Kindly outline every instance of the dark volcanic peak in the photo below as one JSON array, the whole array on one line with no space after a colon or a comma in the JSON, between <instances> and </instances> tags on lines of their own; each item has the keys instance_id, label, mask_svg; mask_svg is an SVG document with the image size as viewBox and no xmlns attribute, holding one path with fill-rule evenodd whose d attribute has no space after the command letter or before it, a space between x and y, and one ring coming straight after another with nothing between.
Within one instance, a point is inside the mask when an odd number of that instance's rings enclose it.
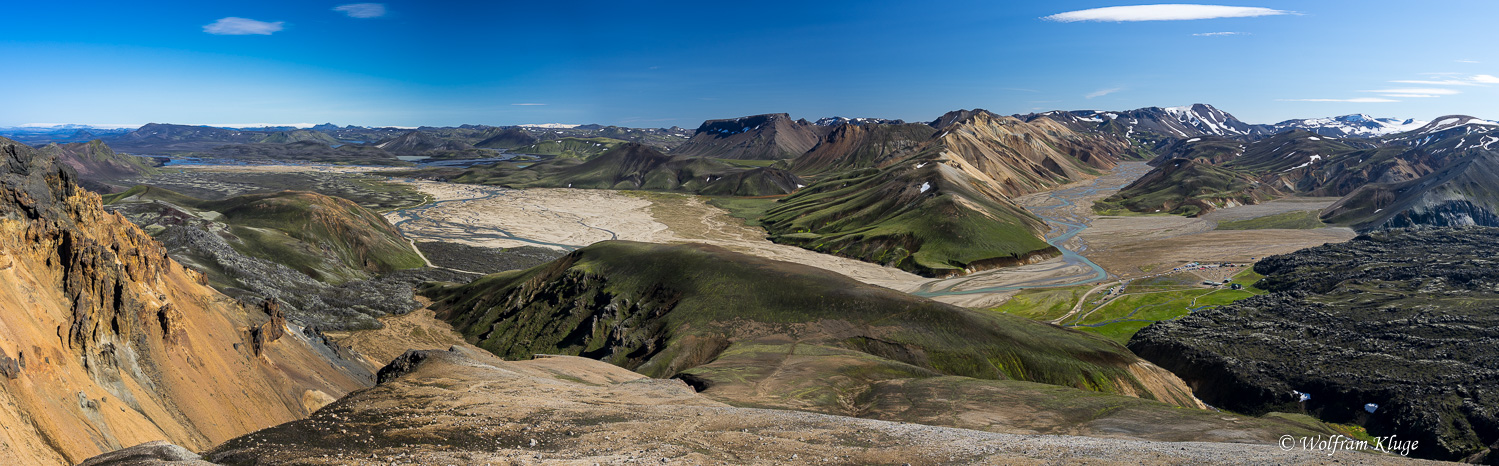
<instances>
[{"instance_id":1,"label":"dark volcanic peak","mask_svg":"<svg viewBox=\"0 0 1499 466\"><path fill-rule=\"evenodd\" d=\"M1373 183L1362 186L1325 210L1322 217L1327 220L1350 225L1361 231L1395 228L1463 226L1499 226L1499 152L1478 150L1454 156L1455 161L1439 171L1413 180L1390 183Z\"/></svg>"},{"instance_id":2,"label":"dark volcanic peak","mask_svg":"<svg viewBox=\"0 0 1499 466\"><path fill-rule=\"evenodd\" d=\"M792 120L788 114L779 113L749 116L731 119L709 120L704 122L687 142L674 149L672 153L694 156L739 159L759 159L764 160L787 159L802 155L812 148L826 133L829 128L808 123L804 120Z\"/></svg>"},{"instance_id":3,"label":"dark volcanic peak","mask_svg":"<svg viewBox=\"0 0 1499 466\"><path fill-rule=\"evenodd\" d=\"M730 135L743 133L758 129L767 124L772 124L778 121L791 121L789 114L782 113L749 116L730 119L707 120L697 129L697 133L715 133L719 135Z\"/></svg>"},{"instance_id":4,"label":"dark volcanic peak","mask_svg":"<svg viewBox=\"0 0 1499 466\"><path fill-rule=\"evenodd\" d=\"M425 132L417 130L413 130L375 144L378 148L393 152L419 152L435 148L442 144L441 140Z\"/></svg>"},{"instance_id":5,"label":"dark volcanic peak","mask_svg":"<svg viewBox=\"0 0 1499 466\"><path fill-rule=\"evenodd\" d=\"M537 143L538 139L520 128L515 127L500 129L492 129L485 132L486 138L473 145L476 147L502 149L510 149L529 145Z\"/></svg>"}]
</instances>

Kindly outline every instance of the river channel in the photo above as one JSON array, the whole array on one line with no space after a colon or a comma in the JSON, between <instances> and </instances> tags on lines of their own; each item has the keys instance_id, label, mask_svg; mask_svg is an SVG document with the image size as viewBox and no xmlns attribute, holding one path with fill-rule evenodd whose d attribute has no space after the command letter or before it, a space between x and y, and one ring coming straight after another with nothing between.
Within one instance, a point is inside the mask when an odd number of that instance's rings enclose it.
<instances>
[{"instance_id":1,"label":"river channel","mask_svg":"<svg viewBox=\"0 0 1499 466\"><path fill-rule=\"evenodd\" d=\"M911 294L929 297L994 293L1033 288L1052 288L1094 283L1106 280L1109 276L1107 271L1081 254L1087 246L1075 238L1091 225L1091 206L1094 201L1108 196L1133 182L1149 171L1150 167L1142 162L1122 163L1105 175L1083 184L1029 196L1018 200L1024 207L1044 220L1050 228L1046 236L1047 242L1061 251L1061 256L1041 263L986 271L955 278L931 281L921 286Z\"/></svg>"}]
</instances>

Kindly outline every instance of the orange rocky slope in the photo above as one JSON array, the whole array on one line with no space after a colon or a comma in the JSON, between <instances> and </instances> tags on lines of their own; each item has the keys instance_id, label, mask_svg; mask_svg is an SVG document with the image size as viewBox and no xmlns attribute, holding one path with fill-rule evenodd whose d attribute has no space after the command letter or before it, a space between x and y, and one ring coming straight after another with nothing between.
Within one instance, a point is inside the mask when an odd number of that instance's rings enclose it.
<instances>
[{"instance_id":1,"label":"orange rocky slope","mask_svg":"<svg viewBox=\"0 0 1499 466\"><path fill-rule=\"evenodd\" d=\"M0 464L70 464L100 453L161 438L197 451L253 430L301 418L328 401L372 383L368 364L340 360L333 351L286 324L279 312L241 305L206 286L201 275L169 259L161 246L121 216L103 211L98 196L77 187L76 175L54 158L11 140L0 138L0 427Z\"/></svg>"}]
</instances>

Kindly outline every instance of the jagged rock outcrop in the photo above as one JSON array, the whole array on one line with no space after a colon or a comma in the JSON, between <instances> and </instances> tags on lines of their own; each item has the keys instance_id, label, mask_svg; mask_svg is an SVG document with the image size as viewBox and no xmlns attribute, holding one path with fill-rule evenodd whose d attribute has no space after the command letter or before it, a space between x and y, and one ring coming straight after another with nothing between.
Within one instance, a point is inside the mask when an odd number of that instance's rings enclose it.
<instances>
[{"instance_id":1,"label":"jagged rock outcrop","mask_svg":"<svg viewBox=\"0 0 1499 466\"><path fill-rule=\"evenodd\" d=\"M203 285L201 275L170 259L161 245L119 215L103 210L99 197L80 188L75 173L55 158L10 140L0 139L0 261L9 265L0 270L0 350L17 355L16 378L0 378L0 426L0 464L71 464L103 451L161 439L200 449L242 433L308 414L300 399L305 390L342 394L369 383L369 367L337 365L302 341L281 340L264 346L263 361L243 349L249 326L260 323L245 308Z\"/></svg>"}]
</instances>

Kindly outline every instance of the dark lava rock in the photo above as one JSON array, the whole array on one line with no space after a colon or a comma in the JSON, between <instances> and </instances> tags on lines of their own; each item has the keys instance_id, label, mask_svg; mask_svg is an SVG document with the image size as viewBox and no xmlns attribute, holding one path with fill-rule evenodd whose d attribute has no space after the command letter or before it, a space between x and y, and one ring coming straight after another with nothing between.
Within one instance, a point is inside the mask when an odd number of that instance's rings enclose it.
<instances>
[{"instance_id":1,"label":"dark lava rock","mask_svg":"<svg viewBox=\"0 0 1499 466\"><path fill-rule=\"evenodd\" d=\"M1396 439L1420 441L1412 456L1438 459L1491 458L1499 446L1499 267L1499 228L1472 227L1413 230L1392 230L1362 235L1345 244L1331 244L1264 259L1254 269L1267 277L1257 285L1273 293L1146 327L1128 343L1129 350L1181 376L1205 402L1234 411L1253 414L1304 411L1329 422L1362 424L1374 436L1398 435ZM1367 402L1379 405L1372 414L1364 410ZM1300 403L1298 392L1311 396Z\"/></svg>"}]
</instances>

